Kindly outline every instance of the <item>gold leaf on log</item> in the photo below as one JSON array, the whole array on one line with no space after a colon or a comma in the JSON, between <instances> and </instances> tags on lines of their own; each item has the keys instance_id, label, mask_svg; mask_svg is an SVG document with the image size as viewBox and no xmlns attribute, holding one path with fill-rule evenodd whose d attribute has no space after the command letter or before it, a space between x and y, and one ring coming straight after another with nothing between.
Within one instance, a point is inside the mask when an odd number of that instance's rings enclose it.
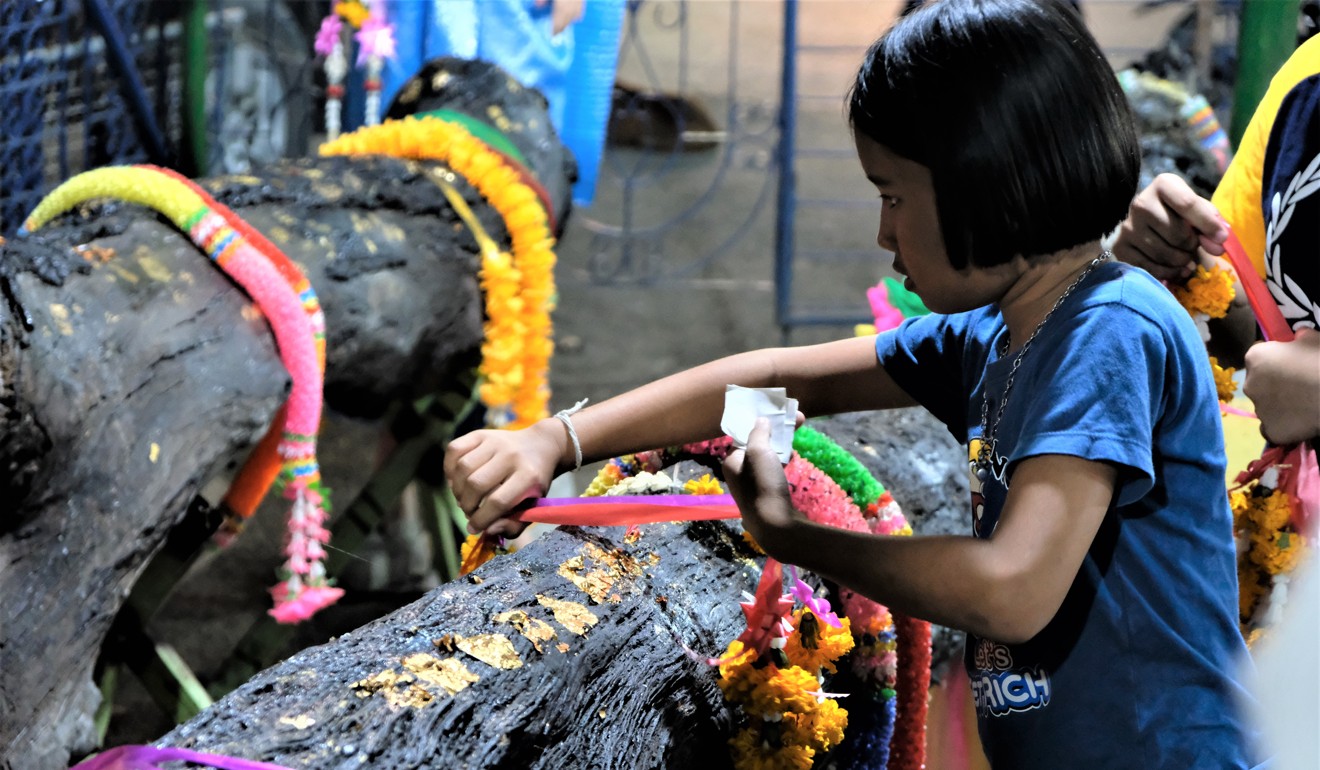
<instances>
[{"instance_id":1,"label":"gold leaf on log","mask_svg":"<svg viewBox=\"0 0 1320 770\"><path fill-rule=\"evenodd\" d=\"M298 730L305 730L316 723L315 719L305 714L301 714L293 717L284 716L279 719L280 724L290 726Z\"/></svg>"},{"instance_id":2,"label":"gold leaf on log","mask_svg":"<svg viewBox=\"0 0 1320 770\"><path fill-rule=\"evenodd\" d=\"M422 687L416 684L413 676L387 669L350 685L359 698L366 698L378 693L382 695L391 708L422 708L433 700L432 694Z\"/></svg>"},{"instance_id":3,"label":"gold leaf on log","mask_svg":"<svg viewBox=\"0 0 1320 770\"><path fill-rule=\"evenodd\" d=\"M594 626L598 621L597 617L583 605L573 602L560 600L538 594L537 598L539 603L552 611L557 622L576 635L583 635L590 626Z\"/></svg>"},{"instance_id":4,"label":"gold leaf on log","mask_svg":"<svg viewBox=\"0 0 1320 770\"><path fill-rule=\"evenodd\" d=\"M596 604L607 602L618 603L622 600L618 592L612 592L616 582L623 578L635 577L641 574L642 566L636 559L626 552L619 550L606 551L593 543L586 543L582 553L560 564L558 574L572 582ZM588 569L587 559L592 560L594 569Z\"/></svg>"},{"instance_id":5,"label":"gold leaf on log","mask_svg":"<svg viewBox=\"0 0 1320 770\"><path fill-rule=\"evenodd\" d=\"M405 669L422 682L441 687L451 695L458 693L469 685L480 681L480 677L473 673L459 660L452 658L441 659L426 653L419 653L406 657L403 662Z\"/></svg>"},{"instance_id":6,"label":"gold leaf on log","mask_svg":"<svg viewBox=\"0 0 1320 770\"><path fill-rule=\"evenodd\" d=\"M143 273L153 280L167 284L173 280L173 272L156 258L147 247L143 246L133 253Z\"/></svg>"},{"instance_id":7,"label":"gold leaf on log","mask_svg":"<svg viewBox=\"0 0 1320 770\"><path fill-rule=\"evenodd\" d=\"M510 610L493 616L493 621L499 623L507 623L514 626L522 635L530 641L538 652L544 652L540 642L549 641L556 638L556 633L550 625L541 619L531 617L521 610Z\"/></svg>"},{"instance_id":8,"label":"gold leaf on log","mask_svg":"<svg viewBox=\"0 0 1320 770\"><path fill-rule=\"evenodd\" d=\"M501 634L482 634L470 637L455 636L455 643L458 648L469 655L494 667L507 670L521 668L524 664L509 638Z\"/></svg>"}]
</instances>

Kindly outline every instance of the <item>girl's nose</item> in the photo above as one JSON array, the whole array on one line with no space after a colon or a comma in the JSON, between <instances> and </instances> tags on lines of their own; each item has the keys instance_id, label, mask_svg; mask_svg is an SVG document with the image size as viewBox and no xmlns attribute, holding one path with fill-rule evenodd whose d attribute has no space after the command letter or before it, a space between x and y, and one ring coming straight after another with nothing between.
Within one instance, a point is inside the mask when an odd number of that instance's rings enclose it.
<instances>
[{"instance_id":1,"label":"girl's nose","mask_svg":"<svg viewBox=\"0 0 1320 770\"><path fill-rule=\"evenodd\" d=\"M883 249L890 251L896 251L896 244L894 238L894 228L887 224L887 218L882 215L880 221L877 237L877 244Z\"/></svg>"}]
</instances>

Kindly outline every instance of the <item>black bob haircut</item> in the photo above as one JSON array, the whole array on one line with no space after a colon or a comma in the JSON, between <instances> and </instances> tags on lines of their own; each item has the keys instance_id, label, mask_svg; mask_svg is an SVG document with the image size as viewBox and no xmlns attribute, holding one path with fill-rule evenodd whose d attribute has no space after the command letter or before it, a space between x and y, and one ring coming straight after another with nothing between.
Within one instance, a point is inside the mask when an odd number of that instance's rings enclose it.
<instances>
[{"instance_id":1,"label":"black bob haircut","mask_svg":"<svg viewBox=\"0 0 1320 770\"><path fill-rule=\"evenodd\" d=\"M940 226L949 260L954 269L1002 264L1015 257L1048 254L1101 238L1121 222L1136 191L1141 153L1129 106L1113 72L1076 10L1060 0L938 0L899 20L867 53L848 98L848 118L853 131L930 170Z\"/></svg>"}]
</instances>

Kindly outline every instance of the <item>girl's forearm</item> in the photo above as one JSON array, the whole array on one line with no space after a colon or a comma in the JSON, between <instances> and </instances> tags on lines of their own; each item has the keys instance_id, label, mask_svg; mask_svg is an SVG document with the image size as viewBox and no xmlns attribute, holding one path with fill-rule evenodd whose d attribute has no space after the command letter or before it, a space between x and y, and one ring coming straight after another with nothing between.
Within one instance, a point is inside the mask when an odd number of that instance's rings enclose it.
<instances>
[{"instance_id":1,"label":"girl's forearm","mask_svg":"<svg viewBox=\"0 0 1320 770\"><path fill-rule=\"evenodd\" d=\"M799 408L807 417L853 410L908 406L914 403L884 372L876 360L873 337L859 337L814 346L764 349L727 357L666 377L581 411L572 418L586 462L637 451L704 440L719 436L726 386L732 384L747 387L784 387L799 403Z\"/></svg>"},{"instance_id":2,"label":"girl's forearm","mask_svg":"<svg viewBox=\"0 0 1320 770\"><path fill-rule=\"evenodd\" d=\"M1037 607L1033 592L997 568L992 542L963 536L879 536L839 529L805 521L774 546L767 548L772 555L825 577L904 614L1007 643L1023 642L1036 634L1054 614L1058 607Z\"/></svg>"},{"instance_id":3,"label":"girl's forearm","mask_svg":"<svg viewBox=\"0 0 1320 770\"><path fill-rule=\"evenodd\" d=\"M586 463L632 452L705 440L721 435L720 422L723 413L725 387L731 383L748 387L768 387L775 384L774 350L759 350L722 359L674 374L587 408L572 417Z\"/></svg>"}]
</instances>

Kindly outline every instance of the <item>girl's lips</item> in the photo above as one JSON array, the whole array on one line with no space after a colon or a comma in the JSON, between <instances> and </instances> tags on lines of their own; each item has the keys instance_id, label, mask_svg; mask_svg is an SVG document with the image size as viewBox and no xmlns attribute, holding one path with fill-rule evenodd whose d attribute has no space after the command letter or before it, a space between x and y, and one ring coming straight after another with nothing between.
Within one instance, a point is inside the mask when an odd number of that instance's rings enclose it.
<instances>
[{"instance_id":1,"label":"girl's lips","mask_svg":"<svg viewBox=\"0 0 1320 770\"><path fill-rule=\"evenodd\" d=\"M902 284L905 289L909 291L914 291L914 285L911 279L907 274L900 260L896 257L893 263L893 268L898 275L902 278Z\"/></svg>"}]
</instances>

